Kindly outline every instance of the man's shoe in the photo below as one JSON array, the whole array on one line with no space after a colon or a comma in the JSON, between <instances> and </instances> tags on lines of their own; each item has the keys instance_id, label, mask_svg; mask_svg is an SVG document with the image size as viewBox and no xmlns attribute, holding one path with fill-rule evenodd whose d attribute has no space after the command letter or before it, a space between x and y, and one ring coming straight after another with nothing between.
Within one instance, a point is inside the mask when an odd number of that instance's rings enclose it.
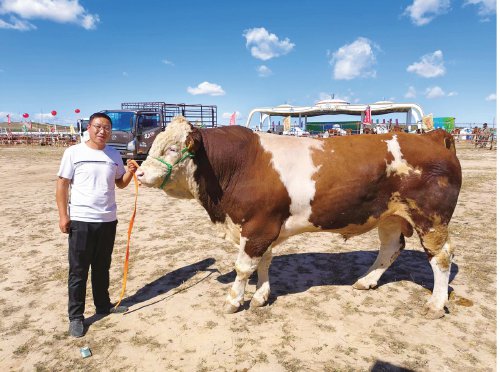
<instances>
[{"instance_id":1,"label":"man's shoe","mask_svg":"<svg viewBox=\"0 0 500 372\"><path fill-rule=\"evenodd\" d=\"M105 309L97 309L96 313L100 315L106 315L116 313L124 313L128 311L128 307L121 305L115 308L112 304L109 308Z\"/></svg>"},{"instance_id":2,"label":"man's shoe","mask_svg":"<svg viewBox=\"0 0 500 372\"><path fill-rule=\"evenodd\" d=\"M83 336L84 334L84 328L83 321L79 319L75 319L70 321L69 330L69 334L73 337L78 338Z\"/></svg>"}]
</instances>

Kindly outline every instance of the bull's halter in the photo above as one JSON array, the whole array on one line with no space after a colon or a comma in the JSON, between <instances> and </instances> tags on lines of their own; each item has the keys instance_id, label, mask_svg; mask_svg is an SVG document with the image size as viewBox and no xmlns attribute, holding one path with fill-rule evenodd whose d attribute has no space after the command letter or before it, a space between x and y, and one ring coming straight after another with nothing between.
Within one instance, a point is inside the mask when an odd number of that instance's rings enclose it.
<instances>
[{"instance_id":1,"label":"bull's halter","mask_svg":"<svg viewBox=\"0 0 500 372\"><path fill-rule=\"evenodd\" d=\"M183 161L188 158L194 158L195 155L193 153L189 152L187 147L185 147L181 152L181 158L180 158L173 164L171 164L167 162L160 158L155 157L154 159L162 163L163 164L167 167L167 172L163 181L160 187L162 190L166 183L169 179L172 172L174 166L175 166Z\"/></svg>"}]
</instances>

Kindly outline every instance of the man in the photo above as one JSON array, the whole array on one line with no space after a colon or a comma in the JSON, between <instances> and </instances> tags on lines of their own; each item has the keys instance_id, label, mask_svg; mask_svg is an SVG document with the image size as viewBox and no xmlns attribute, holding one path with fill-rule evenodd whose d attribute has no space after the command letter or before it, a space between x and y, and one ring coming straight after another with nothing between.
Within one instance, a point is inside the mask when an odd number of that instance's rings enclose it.
<instances>
[{"instance_id":1,"label":"man","mask_svg":"<svg viewBox=\"0 0 500 372\"><path fill-rule=\"evenodd\" d=\"M483 127L480 131L479 142L480 147L486 147L487 143L491 133L489 128L488 127L487 123L485 123L484 122Z\"/></svg>"},{"instance_id":2,"label":"man","mask_svg":"<svg viewBox=\"0 0 500 372\"><path fill-rule=\"evenodd\" d=\"M490 133L490 128L489 130L488 125L489 124L485 123L484 122L482 130L480 131L484 134L489 135Z\"/></svg>"},{"instance_id":3,"label":"man","mask_svg":"<svg viewBox=\"0 0 500 372\"><path fill-rule=\"evenodd\" d=\"M81 337L85 334L83 324L85 307L86 285L89 269L91 265L91 278L94 304L98 314L107 314L115 312L124 312L128 310L124 305L114 309L109 297L109 272L116 231L117 222L115 196L115 185L122 189L128 185L137 169L133 163L128 160L126 172L119 152L105 143L110 139L112 126L111 119L105 113L95 113L90 118L87 128L90 137L86 142L72 146L65 150L59 169L56 190L56 200L59 213L59 225L61 232L69 234L69 244L68 311L70 323L69 332L72 337ZM71 187L71 199L67 198Z\"/></svg>"}]
</instances>

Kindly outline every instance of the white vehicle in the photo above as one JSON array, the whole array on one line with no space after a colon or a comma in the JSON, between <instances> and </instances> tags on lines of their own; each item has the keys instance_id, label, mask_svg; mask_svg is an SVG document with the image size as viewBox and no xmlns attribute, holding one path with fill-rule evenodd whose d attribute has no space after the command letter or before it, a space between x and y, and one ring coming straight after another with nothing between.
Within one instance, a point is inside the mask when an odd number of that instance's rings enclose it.
<instances>
[{"instance_id":1,"label":"white vehicle","mask_svg":"<svg viewBox=\"0 0 500 372\"><path fill-rule=\"evenodd\" d=\"M381 134L390 132L389 131L389 130L385 124L376 124L374 128L376 134Z\"/></svg>"},{"instance_id":2,"label":"white vehicle","mask_svg":"<svg viewBox=\"0 0 500 372\"><path fill-rule=\"evenodd\" d=\"M334 124L331 128L336 130L341 134L339 135L343 136L347 135L347 132L343 129L341 128L340 124Z\"/></svg>"},{"instance_id":3,"label":"white vehicle","mask_svg":"<svg viewBox=\"0 0 500 372\"><path fill-rule=\"evenodd\" d=\"M421 130L424 116L423 110L419 105L412 103L396 103L389 101L380 101L370 104L351 104L343 100L333 99L318 101L314 106L303 106L281 105L274 107L262 107L253 109L249 114L246 125L248 127L255 127L254 119L254 115L258 114L258 126L259 130L263 130L268 127L271 128L271 124L274 120L279 121L287 117L298 119L300 129L306 131L308 121L312 121L316 125L318 122L319 117L330 115L341 115L358 116L358 119L350 122L357 122L357 128L353 129L353 133L361 133L367 126L371 131L372 127L376 133L385 133L389 131L388 125L398 125L409 132L412 126L416 126ZM378 119L374 120L366 116L366 120L371 124L364 125L366 113L369 113L371 117L380 115L401 114L406 114L406 118L398 122L386 124L384 119L380 124ZM317 131L323 132L325 129ZM272 117L279 117L275 119Z\"/></svg>"},{"instance_id":4,"label":"white vehicle","mask_svg":"<svg viewBox=\"0 0 500 372\"><path fill-rule=\"evenodd\" d=\"M77 131L80 136L80 140L82 144L83 143L89 140L89 134L87 130L87 127L89 122L89 118L82 118L77 120Z\"/></svg>"},{"instance_id":5,"label":"white vehicle","mask_svg":"<svg viewBox=\"0 0 500 372\"><path fill-rule=\"evenodd\" d=\"M460 134L459 139L462 140L469 140L473 138L473 130L470 128L464 128L460 130Z\"/></svg>"},{"instance_id":6,"label":"white vehicle","mask_svg":"<svg viewBox=\"0 0 500 372\"><path fill-rule=\"evenodd\" d=\"M299 127L293 127L289 130L291 131L283 131L283 135L291 135L300 137L305 136L309 136L310 134L310 133L304 130Z\"/></svg>"}]
</instances>

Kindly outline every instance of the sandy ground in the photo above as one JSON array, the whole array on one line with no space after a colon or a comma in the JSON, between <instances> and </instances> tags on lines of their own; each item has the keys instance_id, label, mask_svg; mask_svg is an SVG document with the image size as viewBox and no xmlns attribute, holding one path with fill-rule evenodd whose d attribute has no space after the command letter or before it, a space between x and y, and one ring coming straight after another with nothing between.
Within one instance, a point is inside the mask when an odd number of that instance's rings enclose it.
<instances>
[{"instance_id":1,"label":"sandy ground","mask_svg":"<svg viewBox=\"0 0 500 372\"><path fill-rule=\"evenodd\" d=\"M257 309L249 308L248 302L255 288L255 278L249 281L244 310L232 315L222 313L224 299L234 277L233 265L237 249L230 243L217 237L205 211L194 201L172 199L158 190L140 188L139 208L132 238L128 286L124 302L131 308L127 314L97 317L88 285L86 317L87 333L81 340L67 336L67 237L59 232L55 198L55 180L63 148L28 147L0 148L0 161L2 172L0 207L0 370L106 370L147 371L153 370L208 371L392 371L404 369L419 371L495 371L496 364L496 151L474 149L461 143L457 150L463 169L464 183L450 228L456 252L450 285L449 313L442 319L431 321L425 319L418 313L432 290L432 272L416 236L407 240L406 249L383 277L378 288L368 291L355 290L351 286L373 261L378 251L378 240L376 231L346 241L330 233L306 234L292 238L276 249L270 271L272 294L270 305ZM110 296L116 300L120 293L127 228L133 205L133 186L118 191L119 223L111 274ZM88 345L94 355L83 360L79 349Z\"/></svg>"}]
</instances>

